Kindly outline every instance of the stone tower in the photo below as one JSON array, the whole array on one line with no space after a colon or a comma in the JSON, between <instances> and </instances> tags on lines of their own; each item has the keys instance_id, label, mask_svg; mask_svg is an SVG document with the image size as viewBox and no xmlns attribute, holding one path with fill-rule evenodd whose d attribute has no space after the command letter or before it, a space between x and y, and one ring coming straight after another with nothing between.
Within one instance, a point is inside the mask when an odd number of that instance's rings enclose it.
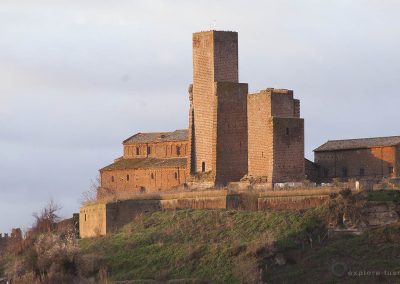
<instances>
[{"instance_id":1,"label":"stone tower","mask_svg":"<svg viewBox=\"0 0 400 284\"><path fill-rule=\"evenodd\" d=\"M189 144L191 148L189 163L191 174L209 173L215 183L223 185L230 181L236 181L247 174L247 98L248 85L238 83L238 32L214 31L193 33L193 85L190 89L190 97L191 103L189 119Z\"/></svg>"},{"instance_id":2,"label":"stone tower","mask_svg":"<svg viewBox=\"0 0 400 284\"><path fill-rule=\"evenodd\" d=\"M248 145L248 175L254 177L265 177L268 183L300 182L304 180L304 121L300 116L300 100L294 99L292 90L269 88L256 93L248 95Z\"/></svg>"}]
</instances>

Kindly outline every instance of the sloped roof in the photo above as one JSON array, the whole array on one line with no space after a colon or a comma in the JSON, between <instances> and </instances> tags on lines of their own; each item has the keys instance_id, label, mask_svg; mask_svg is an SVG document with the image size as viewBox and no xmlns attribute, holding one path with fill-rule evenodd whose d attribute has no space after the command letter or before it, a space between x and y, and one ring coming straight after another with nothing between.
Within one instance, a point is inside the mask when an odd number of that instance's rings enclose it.
<instances>
[{"instance_id":1,"label":"sloped roof","mask_svg":"<svg viewBox=\"0 0 400 284\"><path fill-rule=\"evenodd\" d=\"M156 132L138 133L130 137L123 141L123 144L147 143L154 142L164 142L177 141L188 140L188 130L186 129L182 129L180 130L176 130L172 132Z\"/></svg>"},{"instance_id":2,"label":"sloped roof","mask_svg":"<svg viewBox=\"0 0 400 284\"><path fill-rule=\"evenodd\" d=\"M114 170L136 169L157 168L161 168L186 167L187 159L185 158L157 159L159 158L135 158L133 159L123 159L117 160L113 163L99 170L101 171Z\"/></svg>"},{"instance_id":3,"label":"sloped roof","mask_svg":"<svg viewBox=\"0 0 400 284\"><path fill-rule=\"evenodd\" d=\"M379 147L392 146L400 144L400 136L393 136L389 137L385 137L365 138L359 139L337 140L330 140L322 145L315 149L314 152L331 151L343 150L354 149L361 149L366 148Z\"/></svg>"}]
</instances>

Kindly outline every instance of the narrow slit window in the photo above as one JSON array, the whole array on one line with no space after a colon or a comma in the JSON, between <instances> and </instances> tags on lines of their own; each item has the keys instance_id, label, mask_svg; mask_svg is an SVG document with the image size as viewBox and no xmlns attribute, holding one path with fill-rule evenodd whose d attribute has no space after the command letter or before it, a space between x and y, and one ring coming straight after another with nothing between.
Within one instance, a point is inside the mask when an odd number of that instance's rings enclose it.
<instances>
[{"instance_id":1,"label":"narrow slit window","mask_svg":"<svg viewBox=\"0 0 400 284\"><path fill-rule=\"evenodd\" d=\"M128 180L129 182L130 177L128 174L126 177L127 182Z\"/></svg>"},{"instance_id":2,"label":"narrow slit window","mask_svg":"<svg viewBox=\"0 0 400 284\"><path fill-rule=\"evenodd\" d=\"M181 152L181 147L179 146L176 147L176 152L177 156L180 156Z\"/></svg>"},{"instance_id":3,"label":"narrow slit window","mask_svg":"<svg viewBox=\"0 0 400 284\"><path fill-rule=\"evenodd\" d=\"M150 155L151 153L151 148L149 145L147 148L147 154Z\"/></svg>"},{"instance_id":4,"label":"narrow slit window","mask_svg":"<svg viewBox=\"0 0 400 284\"><path fill-rule=\"evenodd\" d=\"M345 178L348 176L347 168L342 168L342 177Z\"/></svg>"},{"instance_id":5,"label":"narrow slit window","mask_svg":"<svg viewBox=\"0 0 400 284\"><path fill-rule=\"evenodd\" d=\"M179 173L175 172L175 179L178 179L178 174Z\"/></svg>"},{"instance_id":6,"label":"narrow slit window","mask_svg":"<svg viewBox=\"0 0 400 284\"><path fill-rule=\"evenodd\" d=\"M136 147L136 155L140 155L140 148L138 147Z\"/></svg>"},{"instance_id":7,"label":"narrow slit window","mask_svg":"<svg viewBox=\"0 0 400 284\"><path fill-rule=\"evenodd\" d=\"M111 181L114 182L114 176L111 176Z\"/></svg>"},{"instance_id":8,"label":"narrow slit window","mask_svg":"<svg viewBox=\"0 0 400 284\"><path fill-rule=\"evenodd\" d=\"M204 174L205 170L205 163L203 160L202 165L202 171Z\"/></svg>"}]
</instances>

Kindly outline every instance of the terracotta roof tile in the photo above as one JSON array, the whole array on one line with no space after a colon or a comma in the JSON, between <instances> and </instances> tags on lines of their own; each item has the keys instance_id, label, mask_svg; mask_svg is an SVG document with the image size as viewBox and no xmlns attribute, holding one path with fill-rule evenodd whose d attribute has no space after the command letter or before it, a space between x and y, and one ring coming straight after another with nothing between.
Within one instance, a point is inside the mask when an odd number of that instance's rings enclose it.
<instances>
[{"instance_id":1,"label":"terracotta roof tile","mask_svg":"<svg viewBox=\"0 0 400 284\"><path fill-rule=\"evenodd\" d=\"M337 140L331 140L325 143L314 150L314 152L331 151L343 150L356 149L370 148L375 147L381 147L399 145L400 143L400 136L394 136L390 137L386 137L366 138L359 139Z\"/></svg>"},{"instance_id":2,"label":"terracotta roof tile","mask_svg":"<svg viewBox=\"0 0 400 284\"><path fill-rule=\"evenodd\" d=\"M188 140L188 130L186 129L182 129L180 130L176 130L173 132L158 132L138 133L136 134L123 141L123 144L147 143L154 142L164 142L177 141Z\"/></svg>"},{"instance_id":3,"label":"terracotta roof tile","mask_svg":"<svg viewBox=\"0 0 400 284\"><path fill-rule=\"evenodd\" d=\"M177 167L184 168L186 167L187 159L185 158L157 159L159 158L135 158L133 159L122 159L118 160L111 164L99 170L101 171L110 170L140 169L153 168L170 168Z\"/></svg>"}]
</instances>

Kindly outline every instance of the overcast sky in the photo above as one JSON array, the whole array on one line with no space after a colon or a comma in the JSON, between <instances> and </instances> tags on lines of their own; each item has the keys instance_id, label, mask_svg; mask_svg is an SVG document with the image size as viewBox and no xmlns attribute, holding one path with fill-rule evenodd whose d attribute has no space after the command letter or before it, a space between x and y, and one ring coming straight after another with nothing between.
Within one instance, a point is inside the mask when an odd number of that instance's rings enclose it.
<instances>
[{"instance_id":1,"label":"overcast sky","mask_svg":"<svg viewBox=\"0 0 400 284\"><path fill-rule=\"evenodd\" d=\"M7 232L14 226L26 227L33 221L31 213L39 210L52 198L63 206L62 215L68 217L79 209L79 198L98 174L98 169L110 163L122 153L121 141L136 132L173 130L188 127L188 100L187 89L192 77L191 36L193 32L212 29L239 31L239 81L249 83L250 92L270 87L293 89L296 97L301 100L301 115L305 119L306 157L313 158L312 150L329 139L400 135L399 117L400 52L400 2L395 0L275 1L167 1L143 1L1 0L0 7L0 232Z\"/></svg>"}]
</instances>

